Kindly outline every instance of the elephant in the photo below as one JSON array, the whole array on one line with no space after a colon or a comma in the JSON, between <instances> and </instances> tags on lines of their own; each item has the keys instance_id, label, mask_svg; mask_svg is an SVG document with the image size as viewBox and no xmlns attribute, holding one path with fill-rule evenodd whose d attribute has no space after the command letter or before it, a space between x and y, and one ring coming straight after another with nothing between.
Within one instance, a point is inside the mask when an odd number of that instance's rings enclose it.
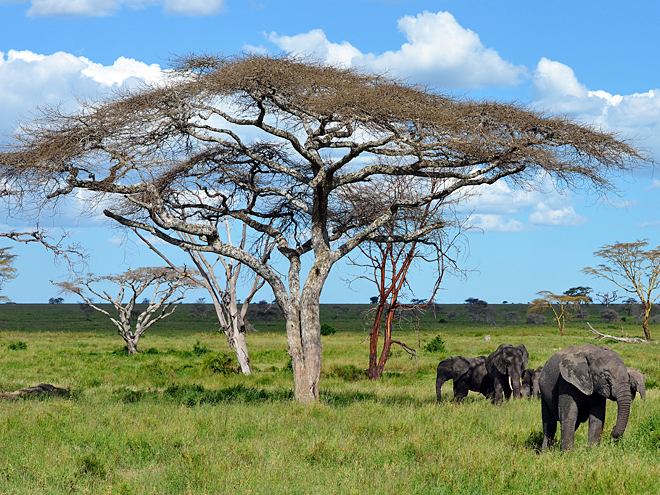
<instances>
[{"instance_id":1,"label":"elephant","mask_svg":"<svg viewBox=\"0 0 660 495\"><path fill-rule=\"evenodd\" d=\"M444 383L449 380L453 380L454 399L459 402L468 395L469 390L480 393L489 398L492 394L492 382L486 370L486 356L478 356L474 358L468 358L461 356L449 357L440 362L437 368L436 390L437 402L441 404L441 389Z\"/></svg>"},{"instance_id":2,"label":"elephant","mask_svg":"<svg viewBox=\"0 0 660 495\"><path fill-rule=\"evenodd\" d=\"M493 382L493 403L501 403L503 399L503 395L508 400L512 396L516 399L521 397L521 376L527 366L529 358L529 354L523 343L515 347L508 344L501 344L496 350L487 357L486 364L487 371Z\"/></svg>"},{"instance_id":3,"label":"elephant","mask_svg":"<svg viewBox=\"0 0 660 495\"><path fill-rule=\"evenodd\" d=\"M645 400L646 394L645 383L645 379L643 375L639 370L629 367L627 369L630 383L631 387L631 400L635 400L636 393L640 393L639 394L642 400Z\"/></svg>"},{"instance_id":4,"label":"elephant","mask_svg":"<svg viewBox=\"0 0 660 495\"><path fill-rule=\"evenodd\" d=\"M618 407L617 420L611 435L615 439L623 435L628 422L632 398L632 388L638 384L631 382L627 368L618 353L605 346L599 347L592 344L586 344L579 347L572 346L551 356L545 364L539 380L542 402L543 441L541 450L546 450L553 444L558 421L561 425L561 451L573 448L575 430L580 424L589 420L588 445L598 444L601 438L606 411L606 399L615 400Z\"/></svg>"},{"instance_id":5,"label":"elephant","mask_svg":"<svg viewBox=\"0 0 660 495\"><path fill-rule=\"evenodd\" d=\"M542 366L536 369L530 368L525 369L522 376L522 382L521 393L522 397L529 398L531 397L536 398L540 398L539 379L543 368Z\"/></svg>"}]
</instances>

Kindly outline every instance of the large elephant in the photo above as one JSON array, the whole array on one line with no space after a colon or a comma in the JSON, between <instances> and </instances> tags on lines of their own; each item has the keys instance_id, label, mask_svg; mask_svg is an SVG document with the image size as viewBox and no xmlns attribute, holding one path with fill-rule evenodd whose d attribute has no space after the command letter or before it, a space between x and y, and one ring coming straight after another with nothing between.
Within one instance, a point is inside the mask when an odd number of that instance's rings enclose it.
<instances>
[{"instance_id":1,"label":"large elephant","mask_svg":"<svg viewBox=\"0 0 660 495\"><path fill-rule=\"evenodd\" d=\"M487 371L493 382L493 402L498 403L502 402L504 396L507 400L512 396L517 399L521 397L521 377L527 365L529 358L529 354L523 343L515 347L508 344L501 344L497 349L487 357L486 366Z\"/></svg>"},{"instance_id":2,"label":"large elephant","mask_svg":"<svg viewBox=\"0 0 660 495\"><path fill-rule=\"evenodd\" d=\"M589 419L588 444L600 443L605 417L607 399L618 401L617 421L611 434L613 438L619 438L624 432L628 422L632 398L631 390L633 386L627 368L619 355L607 346L599 347L592 344L586 344L579 347L571 346L550 357L544 366L539 381L542 400L543 441L542 449L546 450L553 444L558 421L561 425L561 450L570 449L574 444L575 429L581 424Z\"/></svg>"},{"instance_id":3,"label":"large elephant","mask_svg":"<svg viewBox=\"0 0 660 495\"><path fill-rule=\"evenodd\" d=\"M522 382L521 393L522 397L528 398L532 397L535 398L539 398L540 396L539 379L543 368L542 366L536 369L530 368L525 369L522 376Z\"/></svg>"},{"instance_id":4,"label":"large elephant","mask_svg":"<svg viewBox=\"0 0 660 495\"><path fill-rule=\"evenodd\" d=\"M444 383L449 380L453 380L453 385L454 399L460 401L467 396L469 391L473 391L478 392L488 397L492 395L492 382L486 370L486 356L478 356L474 358L468 358L461 356L449 357L439 363L437 369L436 388L437 402L441 404L441 389Z\"/></svg>"}]
</instances>

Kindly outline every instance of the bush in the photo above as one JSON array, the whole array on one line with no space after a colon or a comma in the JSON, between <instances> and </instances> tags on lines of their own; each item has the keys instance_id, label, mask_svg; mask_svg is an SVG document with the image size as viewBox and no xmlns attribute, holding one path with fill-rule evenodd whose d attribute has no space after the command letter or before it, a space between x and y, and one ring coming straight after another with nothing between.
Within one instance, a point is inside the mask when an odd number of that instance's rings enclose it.
<instances>
[{"instance_id":1,"label":"bush","mask_svg":"<svg viewBox=\"0 0 660 495\"><path fill-rule=\"evenodd\" d=\"M333 375L343 379L346 381L357 381L363 379L368 378L368 375L366 371L361 369L356 366L351 364L351 365L338 366L334 366L332 369L331 375Z\"/></svg>"},{"instance_id":2,"label":"bush","mask_svg":"<svg viewBox=\"0 0 660 495\"><path fill-rule=\"evenodd\" d=\"M22 341L18 341L9 345L8 348L10 350L25 350L27 349L27 345L26 343Z\"/></svg>"},{"instance_id":3,"label":"bush","mask_svg":"<svg viewBox=\"0 0 660 495\"><path fill-rule=\"evenodd\" d=\"M542 315L534 313L528 313L526 319L526 323L528 324L541 325L546 323L546 317Z\"/></svg>"},{"instance_id":4,"label":"bush","mask_svg":"<svg viewBox=\"0 0 660 495\"><path fill-rule=\"evenodd\" d=\"M203 360L201 368L204 371L208 371L213 373L230 374L237 374L241 372L231 356L222 353L220 354L213 354L208 356Z\"/></svg>"},{"instance_id":5,"label":"bush","mask_svg":"<svg viewBox=\"0 0 660 495\"><path fill-rule=\"evenodd\" d=\"M503 319L507 322L511 323L515 323L519 321L519 313L516 311L510 311L502 314Z\"/></svg>"},{"instance_id":6,"label":"bush","mask_svg":"<svg viewBox=\"0 0 660 495\"><path fill-rule=\"evenodd\" d=\"M330 325L326 324L323 324L320 331L322 336L326 336L335 334L336 333L336 329Z\"/></svg>"},{"instance_id":7,"label":"bush","mask_svg":"<svg viewBox=\"0 0 660 495\"><path fill-rule=\"evenodd\" d=\"M446 352L445 344L443 340L441 339L440 335L435 336L423 349L427 351L433 353Z\"/></svg>"},{"instance_id":8,"label":"bush","mask_svg":"<svg viewBox=\"0 0 660 495\"><path fill-rule=\"evenodd\" d=\"M199 356L211 352L206 345L207 344L201 344L199 340L197 340L193 347L192 353L196 355Z\"/></svg>"},{"instance_id":9,"label":"bush","mask_svg":"<svg viewBox=\"0 0 660 495\"><path fill-rule=\"evenodd\" d=\"M607 308L600 311L600 317L601 321L608 322L612 322L616 321L620 318L618 314L615 310Z\"/></svg>"}]
</instances>

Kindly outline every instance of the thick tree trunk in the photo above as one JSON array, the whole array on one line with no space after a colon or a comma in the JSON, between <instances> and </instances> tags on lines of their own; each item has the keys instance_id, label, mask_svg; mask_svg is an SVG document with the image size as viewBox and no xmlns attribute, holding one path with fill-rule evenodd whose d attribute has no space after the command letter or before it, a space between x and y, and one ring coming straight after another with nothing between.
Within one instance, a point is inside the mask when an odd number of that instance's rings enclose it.
<instances>
[{"instance_id":1,"label":"thick tree trunk","mask_svg":"<svg viewBox=\"0 0 660 495\"><path fill-rule=\"evenodd\" d=\"M125 338L127 350L128 355L135 355L138 353L137 344L138 344L137 340L134 340L129 337L130 338Z\"/></svg>"},{"instance_id":2,"label":"thick tree trunk","mask_svg":"<svg viewBox=\"0 0 660 495\"><path fill-rule=\"evenodd\" d=\"M379 303L372 327L370 338L369 363L368 371L369 379L377 379L380 377L377 373L378 353L378 344L380 333L380 329L383 312L385 307L385 303Z\"/></svg>"},{"instance_id":3,"label":"thick tree trunk","mask_svg":"<svg viewBox=\"0 0 660 495\"><path fill-rule=\"evenodd\" d=\"M651 337L649 329L649 318L652 306L649 302L649 304L644 304L645 313L643 321L643 328L646 340L650 341Z\"/></svg>"}]
</instances>

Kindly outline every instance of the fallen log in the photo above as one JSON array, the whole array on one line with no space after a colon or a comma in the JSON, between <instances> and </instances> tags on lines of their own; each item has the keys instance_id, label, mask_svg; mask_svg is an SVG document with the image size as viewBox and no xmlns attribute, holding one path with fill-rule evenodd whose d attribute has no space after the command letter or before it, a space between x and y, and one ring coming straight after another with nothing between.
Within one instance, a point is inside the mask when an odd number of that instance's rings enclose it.
<instances>
[{"instance_id":1,"label":"fallen log","mask_svg":"<svg viewBox=\"0 0 660 495\"><path fill-rule=\"evenodd\" d=\"M6 393L0 393L0 399L8 399L31 396L47 395L56 396L67 396L73 388L56 386L43 383L36 386L29 387Z\"/></svg>"},{"instance_id":2,"label":"fallen log","mask_svg":"<svg viewBox=\"0 0 660 495\"><path fill-rule=\"evenodd\" d=\"M598 335L597 339L605 339L605 338L628 343L642 343L647 344L651 342L641 338L632 337L634 338L618 337L601 333L597 331L587 322L587 324L590 328L590 332Z\"/></svg>"}]
</instances>

